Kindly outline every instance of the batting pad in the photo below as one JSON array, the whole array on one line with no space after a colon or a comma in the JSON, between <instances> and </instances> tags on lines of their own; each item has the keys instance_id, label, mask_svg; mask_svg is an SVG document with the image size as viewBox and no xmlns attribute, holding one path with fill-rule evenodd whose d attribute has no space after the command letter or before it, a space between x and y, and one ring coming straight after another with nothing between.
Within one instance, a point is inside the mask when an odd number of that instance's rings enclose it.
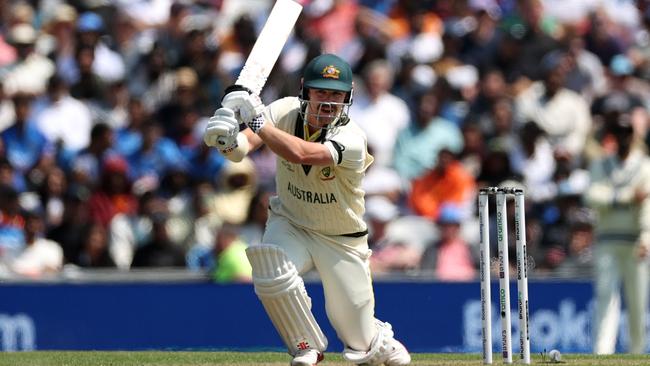
<instances>
[{"instance_id":1,"label":"batting pad","mask_svg":"<svg viewBox=\"0 0 650 366\"><path fill-rule=\"evenodd\" d=\"M294 265L279 246L262 244L247 248L246 253L253 269L253 281L256 293L285 344L291 355L295 355L298 351L310 348L323 352L327 347L327 340L311 312L311 301L306 292L303 281Z\"/></svg>"}]
</instances>

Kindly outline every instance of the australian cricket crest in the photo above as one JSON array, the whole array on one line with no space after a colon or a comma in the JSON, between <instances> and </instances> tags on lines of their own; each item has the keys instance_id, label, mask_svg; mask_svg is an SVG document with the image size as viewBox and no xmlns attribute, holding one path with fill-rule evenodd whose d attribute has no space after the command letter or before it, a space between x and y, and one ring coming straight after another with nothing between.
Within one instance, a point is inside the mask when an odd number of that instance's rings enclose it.
<instances>
[{"instance_id":1,"label":"australian cricket crest","mask_svg":"<svg viewBox=\"0 0 650 366\"><path fill-rule=\"evenodd\" d=\"M328 65L322 70L321 75L325 78L339 79L340 75L340 70L336 67L333 65Z\"/></svg>"},{"instance_id":2,"label":"australian cricket crest","mask_svg":"<svg viewBox=\"0 0 650 366\"><path fill-rule=\"evenodd\" d=\"M334 172L331 167L326 167L322 169L321 169L319 174L319 178L323 181L327 181L331 180L335 178Z\"/></svg>"}]
</instances>

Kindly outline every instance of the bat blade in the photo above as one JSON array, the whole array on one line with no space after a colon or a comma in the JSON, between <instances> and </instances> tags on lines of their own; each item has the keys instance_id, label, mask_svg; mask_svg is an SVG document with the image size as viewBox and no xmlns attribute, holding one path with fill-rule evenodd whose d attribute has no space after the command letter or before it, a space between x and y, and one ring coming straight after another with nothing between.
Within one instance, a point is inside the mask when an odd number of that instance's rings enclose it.
<instances>
[{"instance_id":1,"label":"bat blade","mask_svg":"<svg viewBox=\"0 0 650 366\"><path fill-rule=\"evenodd\" d=\"M277 0L272 9L269 16L258 37L246 61L244 66L237 79L236 84L244 86L251 90L254 94L259 95L293 28L302 9L300 4L292 0Z\"/></svg>"}]
</instances>

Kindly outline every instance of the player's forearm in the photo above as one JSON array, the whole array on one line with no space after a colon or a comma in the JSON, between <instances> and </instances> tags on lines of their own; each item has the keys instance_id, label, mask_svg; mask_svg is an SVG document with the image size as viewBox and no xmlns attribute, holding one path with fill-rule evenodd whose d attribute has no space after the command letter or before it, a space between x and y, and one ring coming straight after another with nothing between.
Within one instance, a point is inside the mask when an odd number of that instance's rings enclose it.
<instances>
[{"instance_id":1,"label":"player's forearm","mask_svg":"<svg viewBox=\"0 0 650 366\"><path fill-rule=\"evenodd\" d=\"M239 133L242 133L247 138L249 145L249 152L251 152L257 150L263 143L262 139L250 129L244 129L244 130Z\"/></svg>"},{"instance_id":2,"label":"player's forearm","mask_svg":"<svg viewBox=\"0 0 650 366\"><path fill-rule=\"evenodd\" d=\"M277 128L270 124L267 125L258 132L258 135L261 139L272 151L288 161L296 164L317 165L331 165L333 162L331 154L328 148L322 144L318 143L308 142L287 133Z\"/></svg>"},{"instance_id":3,"label":"player's forearm","mask_svg":"<svg viewBox=\"0 0 650 366\"><path fill-rule=\"evenodd\" d=\"M239 162L243 160L249 153L255 150L261 146L262 142L260 138L251 131L247 129L246 130L239 132L237 136L237 144L231 148L223 149L219 150L224 157L229 160L233 162Z\"/></svg>"}]
</instances>

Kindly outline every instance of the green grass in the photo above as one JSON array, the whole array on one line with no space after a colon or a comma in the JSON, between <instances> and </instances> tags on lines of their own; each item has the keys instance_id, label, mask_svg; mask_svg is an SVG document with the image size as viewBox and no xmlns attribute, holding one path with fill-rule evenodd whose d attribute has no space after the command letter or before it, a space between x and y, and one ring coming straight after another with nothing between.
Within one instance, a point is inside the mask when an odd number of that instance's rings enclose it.
<instances>
[{"instance_id":1,"label":"green grass","mask_svg":"<svg viewBox=\"0 0 650 366\"><path fill-rule=\"evenodd\" d=\"M153 366L198 366L221 365L287 365L290 359L288 355L280 352L165 352L161 351L147 352L50 352L39 351L31 352L0 353L0 366ZM624 355L598 356L579 354L568 354L563 356L562 365L580 366L619 365L630 366L650 365L650 355ZM413 366L441 366L482 365L481 355L476 354L413 354ZM343 361L339 353L327 353L325 360L318 366L352 365ZM546 358L538 354L533 356L532 364L543 365L552 363ZM502 362L495 353L494 365L502 365Z\"/></svg>"}]
</instances>

